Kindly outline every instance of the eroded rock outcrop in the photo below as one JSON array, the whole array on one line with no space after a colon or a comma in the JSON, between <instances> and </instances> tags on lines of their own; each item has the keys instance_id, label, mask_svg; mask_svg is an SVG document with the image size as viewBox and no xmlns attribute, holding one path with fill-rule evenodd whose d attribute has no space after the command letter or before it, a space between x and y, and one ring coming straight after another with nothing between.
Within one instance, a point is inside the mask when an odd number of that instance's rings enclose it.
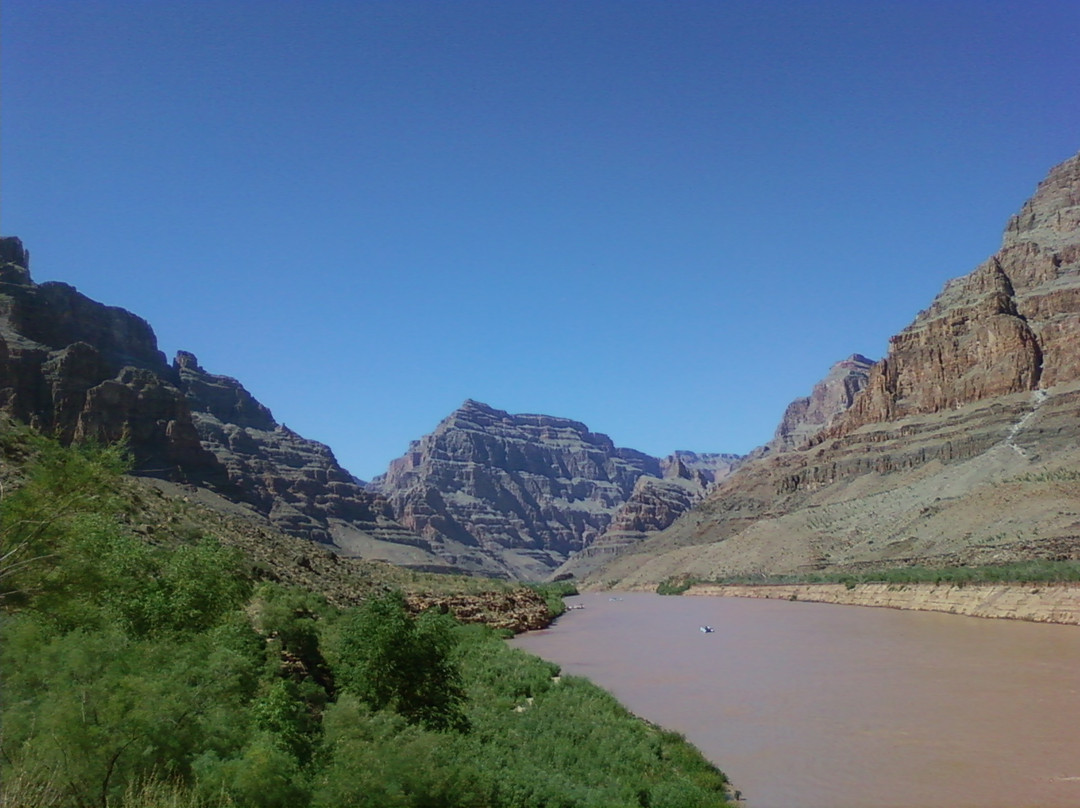
<instances>
[{"instance_id":1,"label":"eroded rock outcrop","mask_svg":"<svg viewBox=\"0 0 1080 808\"><path fill-rule=\"evenodd\" d=\"M1080 213L1080 155L1054 168L1032 197L1008 223L1000 250L970 274L949 282L931 305L917 316L914 322L891 340L888 356L872 369L865 393L830 433L839 436L867 424L956 408L979 400L1048 387L1080 378L1080 238L1076 237Z\"/></svg>"},{"instance_id":2,"label":"eroded rock outcrop","mask_svg":"<svg viewBox=\"0 0 1080 808\"><path fill-rule=\"evenodd\" d=\"M331 545L347 554L390 559L428 569L498 572L500 567L484 557L454 560L465 564L461 568L434 554L428 543L393 520L386 500L366 489L338 464L329 448L288 430L234 378L207 373L192 354L181 351L172 365L167 362L148 323L130 312L93 301L65 283L33 283L28 269L29 257L18 238L0 238L0 410L66 442L74 440L128 441L139 473L200 486L245 507L291 535Z\"/></svg>"},{"instance_id":3,"label":"eroded rock outcrop","mask_svg":"<svg viewBox=\"0 0 1080 808\"><path fill-rule=\"evenodd\" d=\"M815 385L809 396L797 399L787 407L772 441L765 447L766 451L779 452L799 448L820 431L828 427L852 406L856 397L867 385L873 361L857 353L833 365L826 377Z\"/></svg>"},{"instance_id":4,"label":"eroded rock outcrop","mask_svg":"<svg viewBox=\"0 0 1080 808\"><path fill-rule=\"evenodd\" d=\"M334 526L348 526L382 541L416 543L418 538L393 520L386 500L362 487L338 462L328 446L301 436L275 421L269 409L260 403L234 378L205 372L193 354L181 350L172 365L191 411L191 417L203 446L211 451L227 472L230 482L281 531L322 543L335 544Z\"/></svg>"},{"instance_id":5,"label":"eroded rock outcrop","mask_svg":"<svg viewBox=\"0 0 1080 808\"><path fill-rule=\"evenodd\" d=\"M63 283L34 284L29 273L29 256L18 238L0 238L0 395L0 409L44 432L66 441L89 438L108 442L127 439L139 468L179 473L205 482L224 482L224 471L201 445L186 400L159 349L153 331L144 320L120 308L104 306Z\"/></svg>"},{"instance_id":6,"label":"eroded rock outcrop","mask_svg":"<svg viewBox=\"0 0 1080 808\"><path fill-rule=\"evenodd\" d=\"M543 597L536 590L524 587L514 590L473 594L440 595L418 594L409 595L406 599L407 606L413 613L421 613L429 609L452 614L460 621L466 623L482 623L497 629L507 629L516 632L546 628L551 622L552 615Z\"/></svg>"},{"instance_id":7,"label":"eroded rock outcrop","mask_svg":"<svg viewBox=\"0 0 1080 808\"><path fill-rule=\"evenodd\" d=\"M802 572L916 564L984 564L1031 558L1072 558L1080 542L1079 482L1074 471L1080 459L1080 159L1079 154L1054 169L1007 227L1001 249L968 275L948 283L932 304L892 340L888 356L870 368L865 386L844 413L826 423L822 429L775 452L759 452L711 491L701 505L664 531L606 561L594 578L627 586L653 585L670 577Z\"/></svg>"},{"instance_id":8,"label":"eroded rock outcrop","mask_svg":"<svg viewBox=\"0 0 1080 808\"><path fill-rule=\"evenodd\" d=\"M392 462L387 473L371 484L390 500L397 520L435 544L449 542L481 548L500 557L513 577L538 579L604 532L618 509L627 501L642 475L661 477L661 461L637 451L615 447L608 436L591 432L580 422L544 415L513 415L469 399L430 434L412 444L405 456Z\"/></svg>"},{"instance_id":9,"label":"eroded rock outcrop","mask_svg":"<svg viewBox=\"0 0 1080 808\"><path fill-rule=\"evenodd\" d=\"M615 512L608 527L598 538L575 553L551 575L556 578L572 577L583 578L600 566L604 558L618 553L658 532L667 528L701 501L711 487L731 474L745 458L734 454L702 454L686 451L678 451L661 460L662 479L646 475L639 478L626 502Z\"/></svg>"}]
</instances>

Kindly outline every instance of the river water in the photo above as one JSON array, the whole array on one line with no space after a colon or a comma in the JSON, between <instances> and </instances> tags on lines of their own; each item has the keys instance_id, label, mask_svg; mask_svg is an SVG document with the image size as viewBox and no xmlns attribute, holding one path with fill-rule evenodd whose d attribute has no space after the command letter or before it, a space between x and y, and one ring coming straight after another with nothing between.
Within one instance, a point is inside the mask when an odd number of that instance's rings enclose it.
<instances>
[{"instance_id":1,"label":"river water","mask_svg":"<svg viewBox=\"0 0 1080 808\"><path fill-rule=\"evenodd\" d=\"M564 674L584 676L613 693L631 712L683 734L730 777L751 808L1072 808L1080 807L1080 627L970 618L946 614L770 600L592 593L566 601L586 608L567 612L552 629L519 635L512 644L561 665ZM702 624L714 626L712 634L699 631Z\"/></svg>"}]
</instances>

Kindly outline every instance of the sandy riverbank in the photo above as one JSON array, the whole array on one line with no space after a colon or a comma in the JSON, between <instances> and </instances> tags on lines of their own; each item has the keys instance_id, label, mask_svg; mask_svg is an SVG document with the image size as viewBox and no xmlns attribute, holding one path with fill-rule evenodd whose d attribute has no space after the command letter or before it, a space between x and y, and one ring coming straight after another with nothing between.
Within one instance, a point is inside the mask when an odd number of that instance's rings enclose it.
<instances>
[{"instance_id":1,"label":"sandy riverbank","mask_svg":"<svg viewBox=\"0 0 1080 808\"><path fill-rule=\"evenodd\" d=\"M1073 584L995 585L987 584L947 585L866 583L849 588L843 584L720 585L701 584L692 586L684 595L768 598L942 612L973 616L1080 625L1080 586Z\"/></svg>"}]
</instances>

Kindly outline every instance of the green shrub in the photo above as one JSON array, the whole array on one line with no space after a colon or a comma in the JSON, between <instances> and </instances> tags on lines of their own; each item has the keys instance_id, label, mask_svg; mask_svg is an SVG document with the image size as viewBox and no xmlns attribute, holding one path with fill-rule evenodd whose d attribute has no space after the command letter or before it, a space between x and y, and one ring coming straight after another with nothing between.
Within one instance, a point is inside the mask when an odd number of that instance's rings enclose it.
<instances>
[{"instance_id":1,"label":"green shrub","mask_svg":"<svg viewBox=\"0 0 1080 808\"><path fill-rule=\"evenodd\" d=\"M565 614L566 608L563 598L579 594L575 584L570 581L551 582L528 584L528 586L541 594L544 598L549 611L554 618Z\"/></svg>"},{"instance_id":2,"label":"green shrub","mask_svg":"<svg viewBox=\"0 0 1080 808\"><path fill-rule=\"evenodd\" d=\"M398 593L377 598L344 613L314 594L265 583L252 592L237 557L199 529L172 548L150 545L124 525L139 511L118 477L123 468L123 451L98 447L68 449L34 438L36 461L24 474L22 487L0 499L0 613L0 644L4 674L0 752L0 802L12 808L123 808L335 808L349 806L724 806L723 776L682 739L630 716L612 697L581 679L559 679L559 667L509 647L498 632L432 613L410 618ZM572 590L563 583L540 591L558 598ZM22 443L7 441L8 457Z\"/></svg>"},{"instance_id":3,"label":"green shrub","mask_svg":"<svg viewBox=\"0 0 1080 808\"><path fill-rule=\"evenodd\" d=\"M689 588L699 581L688 576L677 576L679 577L669 578L659 584L656 589L656 593L660 595L681 595L686 592Z\"/></svg>"},{"instance_id":4,"label":"green shrub","mask_svg":"<svg viewBox=\"0 0 1080 808\"><path fill-rule=\"evenodd\" d=\"M340 685L376 710L391 708L411 722L432 729L468 730L468 722L462 709L465 698L460 673L449 656L455 642L451 618L430 611L415 619L408 614L401 593L393 593L370 601L343 617L339 631L337 655Z\"/></svg>"}]
</instances>

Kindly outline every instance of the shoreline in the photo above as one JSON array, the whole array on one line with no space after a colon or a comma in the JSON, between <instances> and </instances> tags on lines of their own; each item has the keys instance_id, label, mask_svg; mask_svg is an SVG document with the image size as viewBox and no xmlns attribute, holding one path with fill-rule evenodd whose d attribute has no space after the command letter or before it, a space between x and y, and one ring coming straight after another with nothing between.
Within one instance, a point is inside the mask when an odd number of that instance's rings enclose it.
<instances>
[{"instance_id":1,"label":"shoreline","mask_svg":"<svg viewBox=\"0 0 1080 808\"><path fill-rule=\"evenodd\" d=\"M1080 626L1080 584L969 584L963 585L923 583L898 584L876 583L857 584L850 588L844 584L831 584L771 584L749 585L695 584L682 594L690 596L741 597L794 600L885 608L940 612L995 619L1009 619Z\"/></svg>"}]
</instances>

